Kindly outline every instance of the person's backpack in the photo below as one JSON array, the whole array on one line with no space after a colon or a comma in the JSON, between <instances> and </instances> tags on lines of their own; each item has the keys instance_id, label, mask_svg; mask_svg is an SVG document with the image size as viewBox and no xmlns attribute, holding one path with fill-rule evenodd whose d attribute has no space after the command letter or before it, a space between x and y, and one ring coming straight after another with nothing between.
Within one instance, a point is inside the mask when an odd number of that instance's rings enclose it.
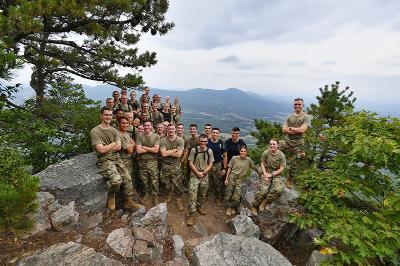
<instances>
[{"instance_id":1,"label":"person's backpack","mask_svg":"<svg viewBox=\"0 0 400 266\"><path fill-rule=\"evenodd\" d=\"M202 152L204 151L199 151L199 146L197 146L193 149L195 149L194 159L193 160L193 165L199 153L204 153L204 158L205 160L207 156L207 166L209 163L210 157L208 151L209 153L210 148L209 150L209 147L206 147L206 151Z\"/></svg>"}]
</instances>

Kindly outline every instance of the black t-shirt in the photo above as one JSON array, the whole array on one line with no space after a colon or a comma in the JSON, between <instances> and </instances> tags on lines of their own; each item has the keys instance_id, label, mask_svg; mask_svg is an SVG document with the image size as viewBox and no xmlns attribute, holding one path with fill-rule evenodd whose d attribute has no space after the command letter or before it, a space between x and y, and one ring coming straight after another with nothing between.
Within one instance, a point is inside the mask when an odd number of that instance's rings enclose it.
<instances>
[{"instance_id":1,"label":"black t-shirt","mask_svg":"<svg viewBox=\"0 0 400 266\"><path fill-rule=\"evenodd\" d=\"M214 164L217 163L221 162L223 159L223 154L225 151L224 145L223 141L219 139L216 143L212 142L211 139L208 139L208 142L207 147L209 147L213 152L214 160Z\"/></svg>"},{"instance_id":2,"label":"black t-shirt","mask_svg":"<svg viewBox=\"0 0 400 266\"><path fill-rule=\"evenodd\" d=\"M234 143L231 138L225 141L225 149L227 153L228 163L233 156L236 156L240 154L240 147L243 146L247 146L243 140L241 139L238 140L238 142Z\"/></svg>"}]
</instances>

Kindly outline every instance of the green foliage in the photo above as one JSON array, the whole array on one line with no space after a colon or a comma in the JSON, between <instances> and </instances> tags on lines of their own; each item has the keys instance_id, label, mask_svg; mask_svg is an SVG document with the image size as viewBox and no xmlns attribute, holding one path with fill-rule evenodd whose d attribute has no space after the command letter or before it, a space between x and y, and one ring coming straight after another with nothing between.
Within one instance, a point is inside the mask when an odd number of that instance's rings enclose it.
<instances>
[{"instance_id":1,"label":"green foliage","mask_svg":"<svg viewBox=\"0 0 400 266\"><path fill-rule=\"evenodd\" d=\"M334 254L330 263L339 264L355 264L368 265L377 260L383 262L395 264L399 261L400 237L400 192L399 188L400 158L400 122L397 118L379 117L374 113L361 112L341 117L341 125L335 125L325 130L327 148L335 155L326 163L326 169L321 169L316 165L297 178L297 183L301 193L300 201L306 209L306 213L293 215L292 220L302 228L321 228L325 234L320 238L314 239L314 243L321 246L326 253Z\"/></svg>"},{"instance_id":2,"label":"green foliage","mask_svg":"<svg viewBox=\"0 0 400 266\"><path fill-rule=\"evenodd\" d=\"M5 137L10 143L14 143L22 152L25 156L29 164L31 164L35 173L58 161L69 158L78 154L92 151L90 140L90 131L99 121L99 111L100 107L98 102L87 99L81 86L72 84L72 78L60 77L50 84L48 95L44 100L42 106L37 107L33 99L27 100L23 106L24 109L5 109L0 112L0 130Z\"/></svg>"},{"instance_id":3,"label":"green foliage","mask_svg":"<svg viewBox=\"0 0 400 266\"><path fill-rule=\"evenodd\" d=\"M345 89L340 89L340 82L338 81L330 86L326 85L322 88L319 88L321 95L316 97L317 101L317 104L312 103L306 111L308 114L312 115L311 127L309 128L305 137L306 147L306 153L307 161L311 163L316 162L318 163L318 167L322 168L326 168L326 162L329 161L332 156L332 152L323 140L325 138L324 133L326 129L336 125L340 125L345 117L353 112L355 99L353 96L353 91L349 91L350 87L345 87Z\"/></svg>"},{"instance_id":4,"label":"green foliage","mask_svg":"<svg viewBox=\"0 0 400 266\"><path fill-rule=\"evenodd\" d=\"M15 150L4 146L8 145L4 139L0 138L1 143L0 148L0 232L12 229L21 230L30 228L32 225L32 221L29 217L28 214L32 212L37 208L36 197L36 193L38 190L39 183L38 178L29 174L24 167L24 162L19 154Z\"/></svg>"},{"instance_id":5,"label":"green foliage","mask_svg":"<svg viewBox=\"0 0 400 266\"><path fill-rule=\"evenodd\" d=\"M44 97L45 84L51 82L60 74L73 74L88 79L105 82L114 85L133 88L144 83L140 73L143 68L151 66L157 62L156 53L147 51L140 54L135 46L139 40L142 34L149 32L153 35L159 34L164 35L175 25L164 20L169 4L168 0L128 0L110 1L106 0L96 1L61 0L50 0L46 1L38 0L23 0L21 1L0 1L0 30L1 34L0 41L8 48L13 50L15 54L23 57L26 63L33 66L31 85L39 97ZM129 68L129 73L123 76L119 72L121 68Z\"/></svg>"}]
</instances>

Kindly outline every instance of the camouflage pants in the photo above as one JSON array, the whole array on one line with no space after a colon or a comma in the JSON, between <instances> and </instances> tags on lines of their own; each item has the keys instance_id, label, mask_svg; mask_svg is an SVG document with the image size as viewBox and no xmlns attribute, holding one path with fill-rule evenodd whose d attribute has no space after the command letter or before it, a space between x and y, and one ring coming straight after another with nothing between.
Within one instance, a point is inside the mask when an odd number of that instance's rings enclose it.
<instances>
[{"instance_id":1,"label":"camouflage pants","mask_svg":"<svg viewBox=\"0 0 400 266\"><path fill-rule=\"evenodd\" d=\"M254 206L258 206L264 198L268 201L266 202L271 202L278 198L283 190L284 184L281 177L277 176L272 179L272 182L266 182L264 178L263 179L258 190L256 192L255 197Z\"/></svg>"},{"instance_id":2,"label":"camouflage pants","mask_svg":"<svg viewBox=\"0 0 400 266\"><path fill-rule=\"evenodd\" d=\"M151 192L154 196L159 194L159 187L158 172L159 174L158 168L158 164L157 160L151 160L139 159L139 177L142 181L144 186L144 192L147 193ZM149 182L151 184L151 188L149 184Z\"/></svg>"},{"instance_id":3,"label":"camouflage pants","mask_svg":"<svg viewBox=\"0 0 400 266\"><path fill-rule=\"evenodd\" d=\"M204 179L199 179L197 176L192 173L190 174L189 189L189 213L195 212L197 206L202 206L204 202L207 193L208 187L208 176L203 178Z\"/></svg>"},{"instance_id":4,"label":"camouflage pants","mask_svg":"<svg viewBox=\"0 0 400 266\"><path fill-rule=\"evenodd\" d=\"M163 162L162 167L160 174L160 182L165 186L167 193L170 193L171 189L175 192L176 196L181 197L181 196L183 192L183 177L181 168L181 164L179 160L174 161L176 162L171 163Z\"/></svg>"},{"instance_id":5,"label":"camouflage pants","mask_svg":"<svg viewBox=\"0 0 400 266\"><path fill-rule=\"evenodd\" d=\"M131 177L122 160L118 159L116 160L106 160L97 162L97 166L98 166L102 175L106 180L109 188L109 192L116 193L119 189L122 183L123 188L123 192L125 196L129 196L133 195L134 189L133 191L132 181Z\"/></svg>"},{"instance_id":6,"label":"camouflage pants","mask_svg":"<svg viewBox=\"0 0 400 266\"><path fill-rule=\"evenodd\" d=\"M225 199L229 207L232 207L236 208L239 206L241 198L241 194L243 179L242 177L239 177L233 174L229 174L231 175L228 178L228 183L225 190Z\"/></svg>"},{"instance_id":7,"label":"camouflage pants","mask_svg":"<svg viewBox=\"0 0 400 266\"><path fill-rule=\"evenodd\" d=\"M285 155L288 165L288 170L290 179L291 178L295 176L296 176L299 171L300 162L304 157L304 139L300 139L294 140L287 139L279 141L279 148Z\"/></svg>"},{"instance_id":8,"label":"camouflage pants","mask_svg":"<svg viewBox=\"0 0 400 266\"><path fill-rule=\"evenodd\" d=\"M131 157L126 157L128 158L121 158L121 159L123 162L131 177L133 176L133 170L132 161Z\"/></svg>"},{"instance_id":9,"label":"camouflage pants","mask_svg":"<svg viewBox=\"0 0 400 266\"><path fill-rule=\"evenodd\" d=\"M221 163L216 163L215 165L214 163L209 174L210 182L212 185L213 191L214 189L216 199L223 199L224 181L224 177L221 175L222 167Z\"/></svg>"}]
</instances>

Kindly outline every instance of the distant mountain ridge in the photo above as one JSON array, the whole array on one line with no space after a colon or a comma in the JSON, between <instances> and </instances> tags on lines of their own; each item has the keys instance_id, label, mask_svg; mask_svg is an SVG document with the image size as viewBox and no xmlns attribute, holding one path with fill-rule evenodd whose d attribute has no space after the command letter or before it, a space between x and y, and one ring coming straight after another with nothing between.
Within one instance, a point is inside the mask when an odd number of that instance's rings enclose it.
<instances>
[{"instance_id":1,"label":"distant mountain ridge","mask_svg":"<svg viewBox=\"0 0 400 266\"><path fill-rule=\"evenodd\" d=\"M236 126L240 127L244 134L248 134L250 130L254 130L254 118L260 118L268 120L281 122L291 111L290 103L282 103L269 100L253 93L248 93L236 88L232 88L224 90L218 90L197 88L184 91L172 90L164 90L152 88L150 94L160 94L163 98L168 95L172 100L174 96L178 96L183 110L183 115L182 120L185 125L192 123L197 123L201 129L205 123L209 123L220 128L224 132L229 132L232 127ZM104 102L107 97L111 97L112 92L116 88L106 85L92 87L84 86L88 98ZM142 92L138 92L139 97Z\"/></svg>"}]
</instances>

